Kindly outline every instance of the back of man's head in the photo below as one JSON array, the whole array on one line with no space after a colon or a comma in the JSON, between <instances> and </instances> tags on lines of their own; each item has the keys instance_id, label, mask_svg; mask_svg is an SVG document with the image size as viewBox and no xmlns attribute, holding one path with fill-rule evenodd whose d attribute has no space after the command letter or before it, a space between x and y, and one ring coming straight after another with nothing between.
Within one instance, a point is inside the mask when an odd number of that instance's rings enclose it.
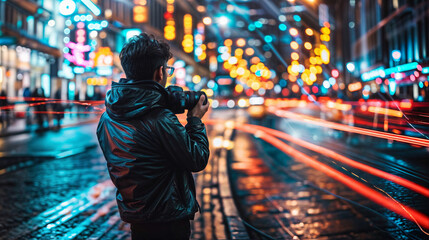
<instances>
[{"instance_id":1,"label":"back of man's head","mask_svg":"<svg viewBox=\"0 0 429 240\"><path fill-rule=\"evenodd\" d=\"M152 80L155 72L158 68L165 65L166 63L172 56L169 45L167 43L156 40L154 36L143 33L133 37L126 43L121 51L120 56L121 64L127 78L135 80Z\"/></svg>"}]
</instances>

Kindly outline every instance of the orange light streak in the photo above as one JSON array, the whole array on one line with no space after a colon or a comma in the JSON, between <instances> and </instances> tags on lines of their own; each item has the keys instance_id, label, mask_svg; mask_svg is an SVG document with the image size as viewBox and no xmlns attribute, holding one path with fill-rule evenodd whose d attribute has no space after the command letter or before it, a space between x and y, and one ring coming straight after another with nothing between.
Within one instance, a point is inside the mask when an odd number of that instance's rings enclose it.
<instances>
[{"instance_id":1,"label":"orange light streak","mask_svg":"<svg viewBox=\"0 0 429 240\"><path fill-rule=\"evenodd\" d=\"M378 107L370 106L368 109L368 111L373 113L384 114L395 117L401 118L403 115L403 113L401 111Z\"/></svg>"},{"instance_id":2,"label":"orange light streak","mask_svg":"<svg viewBox=\"0 0 429 240\"><path fill-rule=\"evenodd\" d=\"M412 102L400 102L399 106L400 106L401 109L406 109L408 110L412 108Z\"/></svg>"},{"instance_id":3,"label":"orange light streak","mask_svg":"<svg viewBox=\"0 0 429 240\"><path fill-rule=\"evenodd\" d=\"M420 146L429 147L429 140L420 138L390 133L383 132L374 130L351 126L327 121L321 119L315 118L301 114L298 114L287 111L279 110L274 107L269 107L268 112L280 117L295 119L301 121L311 122L312 124L343 131L365 135L380 138L397 141L397 142L401 142Z\"/></svg>"},{"instance_id":4,"label":"orange light streak","mask_svg":"<svg viewBox=\"0 0 429 240\"><path fill-rule=\"evenodd\" d=\"M232 124L235 129L240 130L255 135L269 143L285 153L293 157L297 160L317 170L322 172L347 186L354 191L382 206L383 206L407 219L416 223L420 227L427 229L429 229L429 217L418 211L410 207L403 205L391 197L387 197L362 183L318 161L311 157L296 150L275 137L265 132L266 131L284 137L283 133L279 135L278 131L260 126L248 124L241 124L236 122ZM209 125L214 124L223 123L226 121L215 119L208 119L204 122ZM314 145L316 147L324 151L328 150L328 154L333 154L332 156L336 157L340 156L343 160L347 158L327 149ZM393 176L396 182L401 177ZM376 188L381 191L385 193L382 189ZM427 232L420 228L425 234ZM263 134L259 134L262 130Z\"/></svg>"},{"instance_id":5,"label":"orange light streak","mask_svg":"<svg viewBox=\"0 0 429 240\"><path fill-rule=\"evenodd\" d=\"M362 183L314 159L309 156L298 151L273 136L266 134L258 134L258 129L254 128L254 125L247 125L235 125L236 129L253 134L257 134L259 138L264 140L276 147L283 152L293 157L297 160L317 170L322 172L347 186L354 191L382 206L400 215L405 218L415 222L420 226L426 229L429 229L429 217L418 211L410 207L401 204L395 200L387 197Z\"/></svg>"},{"instance_id":6,"label":"orange light streak","mask_svg":"<svg viewBox=\"0 0 429 240\"><path fill-rule=\"evenodd\" d=\"M338 110L347 111L351 109L353 107L349 104L345 104L329 101L328 101L326 105L329 108L333 108Z\"/></svg>"},{"instance_id":7,"label":"orange light streak","mask_svg":"<svg viewBox=\"0 0 429 240\"><path fill-rule=\"evenodd\" d=\"M273 129L261 126L256 125L252 125L252 128L258 129L276 137L289 141L316 152L341 162L357 169L364 171L373 175L393 182L412 190L425 196L429 198L429 189L401 177L391 174L370 166L364 164L353 160L337 153L327 148L316 145L311 143L291 136L283 132Z\"/></svg>"}]
</instances>

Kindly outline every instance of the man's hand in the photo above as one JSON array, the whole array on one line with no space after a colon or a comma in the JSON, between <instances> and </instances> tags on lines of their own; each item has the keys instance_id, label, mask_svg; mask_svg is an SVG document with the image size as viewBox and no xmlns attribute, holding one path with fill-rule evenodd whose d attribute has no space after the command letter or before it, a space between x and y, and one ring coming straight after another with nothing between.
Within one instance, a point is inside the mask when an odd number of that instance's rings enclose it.
<instances>
[{"instance_id":1,"label":"man's hand","mask_svg":"<svg viewBox=\"0 0 429 240\"><path fill-rule=\"evenodd\" d=\"M201 119L208 110L210 104L209 103L208 101L206 105L203 105L203 103L205 99L205 95L201 95L199 100L195 107L191 110L188 110L187 116L190 117L197 117Z\"/></svg>"}]
</instances>

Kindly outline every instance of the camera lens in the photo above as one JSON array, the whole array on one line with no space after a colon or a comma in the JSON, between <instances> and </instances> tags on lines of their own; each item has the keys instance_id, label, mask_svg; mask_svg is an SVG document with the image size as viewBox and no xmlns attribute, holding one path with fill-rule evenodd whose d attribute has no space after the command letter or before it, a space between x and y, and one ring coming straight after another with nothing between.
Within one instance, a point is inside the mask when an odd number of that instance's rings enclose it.
<instances>
[{"instance_id":1,"label":"camera lens","mask_svg":"<svg viewBox=\"0 0 429 240\"><path fill-rule=\"evenodd\" d=\"M166 88L168 95L168 106L175 114L182 113L186 110L184 109L190 110L194 108L198 102L201 96L201 95L205 95L205 99L203 103L204 105L207 104L208 100L207 96L204 92L200 91L184 91L181 87L172 85Z\"/></svg>"},{"instance_id":2,"label":"camera lens","mask_svg":"<svg viewBox=\"0 0 429 240\"><path fill-rule=\"evenodd\" d=\"M204 92L200 91L185 91L186 101L185 108L189 110L195 107L199 100L201 96L201 95L205 95L204 105L207 104L207 96Z\"/></svg>"}]
</instances>

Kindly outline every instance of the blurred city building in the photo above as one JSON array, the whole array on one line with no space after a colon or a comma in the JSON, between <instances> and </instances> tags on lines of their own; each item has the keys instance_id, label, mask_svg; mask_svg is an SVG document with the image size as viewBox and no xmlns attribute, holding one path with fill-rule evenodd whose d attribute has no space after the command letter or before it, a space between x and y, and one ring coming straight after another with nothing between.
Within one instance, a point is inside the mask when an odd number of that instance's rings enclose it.
<instances>
[{"instance_id":1,"label":"blurred city building","mask_svg":"<svg viewBox=\"0 0 429 240\"><path fill-rule=\"evenodd\" d=\"M131 37L144 31L154 35L158 38L169 40L174 56L170 64L175 64L178 73L170 82L176 84L191 87L201 88L209 80L208 59L194 56L194 49L185 51L183 47L185 34L183 20L188 19L188 33L193 37L197 30L197 26L204 40L200 40L201 44L209 39L210 32L205 31L205 26L202 22L203 11L198 11L186 1L137 0L133 1L103 0L42 0L9 0L0 2L0 89L6 91L8 97L24 97L24 89L34 89L42 87L46 97L51 97L60 88L62 99L75 100L92 100L98 92L105 93L109 88L111 81L116 81L123 76L119 58L119 53L124 43ZM198 76L201 80L197 83L192 82L193 76ZM190 45L194 45L193 38Z\"/></svg>"},{"instance_id":2,"label":"blurred city building","mask_svg":"<svg viewBox=\"0 0 429 240\"><path fill-rule=\"evenodd\" d=\"M367 98L380 92L387 96L391 95L395 98L410 99L421 101L428 95L429 53L429 32L427 27L429 23L429 2L422 0L406 1L402 0L384 1L350 0L351 1L332 1L331 7L339 13L336 18L337 27L336 36L337 54L336 65L346 80L348 84L355 82L362 82L363 97Z\"/></svg>"},{"instance_id":3,"label":"blurred city building","mask_svg":"<svg viewBox=\"0 0 429 240\"><path fill-rule=\"evenodd\" d=\"M424 101L428 99L429 49L428 16L429 2L422 0L407 1L403 0L348 0L344 1L322 0L253 1L151 0L9 0L0 2L0 86L9 97L23 96L23 89L42 87L47 97L60 88L62 99L77 100L93 99L95 92L106 93L111 82L123 77L118 54L126 40L141 32L147 32L170 42L174 58L168 63L176 68L175 74L168 82L193 90L204 90L210 96L224 100L233 99L235 103L241 98L247 99L251 97L315 99L321 97L327 97L353 100L375 98L386 99L411 99L415 101Z\"/></svg>"}]
</instances>

